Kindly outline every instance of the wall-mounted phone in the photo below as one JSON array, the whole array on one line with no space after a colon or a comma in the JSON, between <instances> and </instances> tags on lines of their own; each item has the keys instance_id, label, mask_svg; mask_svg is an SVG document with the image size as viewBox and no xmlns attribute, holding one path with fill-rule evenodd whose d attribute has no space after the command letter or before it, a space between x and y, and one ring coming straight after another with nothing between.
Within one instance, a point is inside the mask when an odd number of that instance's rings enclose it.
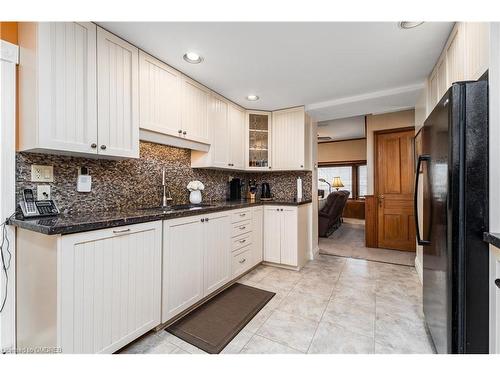
<instances>
[{"instance_id":1,"label":"wall-mounted phone","mask_svg":"<svg viewBox=\"0 0 500 375\"><path fill-rule=\"evenodd\" d=\"M34 195L32 189L23 189L23 198L20 204L21 209L24 217L32 217L47 216L51 216L59 214L59 210L56 205L54 201L50 200L42 200L38 201L34 199Z\"/></svg>"}]
</instances>

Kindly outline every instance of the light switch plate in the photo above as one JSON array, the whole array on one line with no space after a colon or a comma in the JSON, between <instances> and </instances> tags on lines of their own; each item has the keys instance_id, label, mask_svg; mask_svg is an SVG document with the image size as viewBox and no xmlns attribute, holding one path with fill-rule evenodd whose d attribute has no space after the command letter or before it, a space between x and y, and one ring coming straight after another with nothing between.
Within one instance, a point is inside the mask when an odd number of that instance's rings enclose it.
<instances>
[{"instance_id":1,"label":"light switch plate","mask_svg":"<svg viewBox=\"0 0 500 375\"><path fill-rule=\"evenodd\" d=\"M53 166L41 165L31 165L31 181L34 182L52 182L54 181L53 176Z\"/></svg>"},{"instance_id":2,"label":"light switch plate","mask_svg":"<svg viewBox=\"0 0 500 375\"><path fill-rule=\"evenodd\" d=\"M51 190L50 185L38 185L37 188L37 200L50 200L51 192Z\"/></svg>"}]
</instances>

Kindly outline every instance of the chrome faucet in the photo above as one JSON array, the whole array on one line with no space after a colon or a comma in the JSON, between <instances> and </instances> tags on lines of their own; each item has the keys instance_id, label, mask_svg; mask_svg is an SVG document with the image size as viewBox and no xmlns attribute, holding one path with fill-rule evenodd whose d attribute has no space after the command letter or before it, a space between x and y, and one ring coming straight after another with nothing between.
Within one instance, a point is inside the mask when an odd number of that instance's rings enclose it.
<instances>
[{"instance_id":1,"label":"chrome faucet","mask_svg":"<svg viewBox=\"0 0 500 375\"><path fill-rule=\"evenodd\" d=\"M166 172L165 168L163 168L162 175L162 187L163 191L162 200L162 207L168 207L171 203L173 200L171 196L170 191L171 190L167 189L166 182Z\"/></svg>"}]
</instances>

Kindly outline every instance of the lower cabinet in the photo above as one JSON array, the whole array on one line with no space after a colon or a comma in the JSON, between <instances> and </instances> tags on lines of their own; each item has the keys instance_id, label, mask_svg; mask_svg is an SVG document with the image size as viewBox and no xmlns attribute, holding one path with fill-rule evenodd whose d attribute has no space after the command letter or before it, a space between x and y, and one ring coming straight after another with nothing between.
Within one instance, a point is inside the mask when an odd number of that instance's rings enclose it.
<instances>
[{"instance_id":1,"label":"lower cabinet","mask_svg":"<svg viewBox=\"0 0 500 375\"><path fill-rule=\"evenodd\" d=\"M263 258L263 235L264 215L263 206L259 206L254 208L252 212L252 255L253 265L256 265L262 262Z\"/></svg>"},{"instance_id":2,"label":"lower cabinet","mask_svg":"<svg viewBox=\"0 0 500 375\"><path fill-rule=\"evenodd\" d=\"M37 347L60 348L63 353L112 353L160 324L161 306L161 261L162 233L161 221L60 236L50 236L19 229L17 234L18 304L17 314L18 332L18 348L32 348Z\"/></svg>"},{"instance_id":3,"label":"lower cabinet","mask_svg":"<svg viewBox=\"0 0 500 375\"><path fill-rule=\"evenodd\" d=\"M162 322L167 321L193 305L204 297L215 291L230 280L231 230L228 212L206 215L201 215L178 219L164 221L163 242L163 279Z\"/></svg>"},{"instance_id":4,"label":"lower cabinet","mask_svg":"<svg viewBox=\"0 0 500 375\"><path fill-rule=\"evenodd\" d=\"M307 261L308 245L307 205L299 206L264 206L264 261L267 262L298 268L302 267Z\"/></svg>"},{"instance_id":5,"label":"lower cabinet","mask_svg":"<svg viewBox=\"0 0 500 375\"><path fill-rule=\"evenodd\" d=\"M490 244L490 318L490 353L495 354L500 354L500 249Z\"/></svg>"}]
</instances>

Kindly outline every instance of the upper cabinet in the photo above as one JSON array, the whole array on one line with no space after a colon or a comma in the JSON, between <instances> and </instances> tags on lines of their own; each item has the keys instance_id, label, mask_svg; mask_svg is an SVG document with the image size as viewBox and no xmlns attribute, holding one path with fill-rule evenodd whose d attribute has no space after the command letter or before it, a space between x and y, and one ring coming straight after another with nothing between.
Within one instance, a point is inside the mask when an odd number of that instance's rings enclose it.
<instances>
[{"instance_id":1,"label":"upper cabinet","mask_svg":"<svg viewBox=\"0 0 500 375\"><path fill-rule=\"evenodd\" d=\"M427 84L427 114L429 114L451 85L455 82L467 80L477 80L488 70L489 60L489 23L476 23L460 22L455 25L449 37L444 49L428 79Z\"/></svg>"},{"instance_id":2,"label":"upper cabinet","mask_svg":"<svg viewBox=\"0 0 500 375\"><path fill-rule=\"evenodd\" d=\"M255 111L247 111L246 116L246 157L247 161L246 165L246 169L251 170L269 170L272 168L271 161L271 134L272 112Z\"/></svg>"},{"instance_id":3,"label":"upper cabinet","mask_svg":"<svg viewBox=\"0 0 500 375\"><path fill-rule=\"evenodd\" d=\"M181 100L182 74L164 63L140 51L139 56L140 82L140 128L173 136L177 136L182 135L181 122Z\"/></svg>"},{"instance_id":4,"label":"upper cabinet","mask_svg":"<svg viewBox=\"0 0 500 375\"><path fill-rule=\"evenodd\" d=\"M182 101L181 128L183 137L198 142L205 143L209 143L208 134L209 100L210 94L210 90L187 77L183 77L182 82Z\"/></svg>"},{"instance_id":5,"label":"upper cabinet","mask_svg":"<svg viewBox=\"0 0 500 375\"><path fill-rule=\"evenodd\" d=\"M80 23L74 22L64 23L56 22L26 23L19 23L20 64L19 69L20 99L19 130L19 151L31 151L82 155L100 155L106 157L139 157L138 118L138 49L91 23Z\"/></svg>"},{"instance_id":6,"label":"upper cabinet","mask_svg":"<svg viewBox=\"0 0 500 375\"><path fill-rule=\"evenodd\" d=\"M272 157L273 163L272 168L278 170L301 170L306 169L305 160L306 126L305 112L303 107L297 107L273 112L272 125Z\"/></svg>"},{"instance_id":7,"label":"upper cabinet","mask_svg":"<svg viewBox=\"0 0 500 375\"><path fill-rule=\"evenodd\" d=\"M98 90L98 128L99 154L122 157L139 157L139 90L138 67L138 49L112 34L98 27L97 34Z\"/></svg>"},{"instance_id":8,"label":"upper cabinet","mask_svg":"<svg viewBox=\"0 0 500 375\"><path fill-rule=\"evenodd\" d=\"M245 156L244 152L245 146L245 112L242 108L235 106L237 105L230 104L228 108L228 121L230 141L229 144L229 155L230 167L234 169L245 169Z\"/></svg>"}]
</instances>

